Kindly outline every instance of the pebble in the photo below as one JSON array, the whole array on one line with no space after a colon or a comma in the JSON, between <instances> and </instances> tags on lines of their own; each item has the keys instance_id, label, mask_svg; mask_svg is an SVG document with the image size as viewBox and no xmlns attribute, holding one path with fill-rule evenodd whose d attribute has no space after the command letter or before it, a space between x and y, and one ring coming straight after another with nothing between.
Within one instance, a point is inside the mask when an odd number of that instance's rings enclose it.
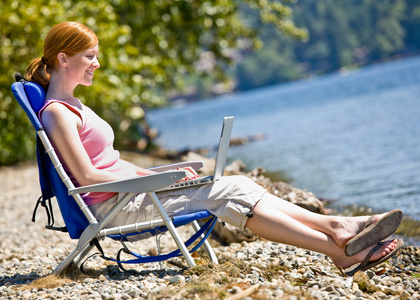
<instances>
[{"instance_id":1,"label":"pebble","mask_svg":"<svg viewBox=\"0 0 420 300\"><path fill-rule=\"evenodd\" d=\"M141 299L157 299L159 294L170 289L180 289L190 283L196 283L206 279L196 275L185 275L182 269L168 263L158 264L128 265L129 273L122 273L117 266L103 260L97 256L91 258L86 264L87 275L80 276L74 281L62 281L50 285L25 287L39 278L49 275L56 266L58 261L65 257L77 242L69 238L67 234L45 230L46 217L43 210L39 208L36 223L31 222L32 211L39 192L37 180L38 174L35 166L0 168L0 211L4 212L0 219L0 299L90 299L94 300ZM226 298L245 292L248 288L259 285L255 292L262 299L420 299L420 283L418 277L420 273L420 249L413 246L405 246L398 256L374 270L359 273L352 278L343 277L326 256L299 248L258 240L250 243L244 242L215 248L217 255L235 259L246 260L250 267L248 272L241 273L235 278L228 278L229 282L226 286ZM128 245L140 253L146 252L155 246L154 238L146 241ZM105 251L111 256L119 250L120 244L106 239L102 244ZM282 267L276 275L271 277L263 270L271 266ZM170 236L166 233L160 241L163 248L169 247ZM227 273L220 272L220 279L228 277ZM242 299L253 299L253 295L245 295ZM224 285L220 282L215 282L214 288ZM59 209L54 204L54 210L59 217ZM56 225L61 227L60 220L56 217ZM188 234L181 229L181 235ZM205 295L201 299L209 299Z\"/></svg>"}]
</instances>

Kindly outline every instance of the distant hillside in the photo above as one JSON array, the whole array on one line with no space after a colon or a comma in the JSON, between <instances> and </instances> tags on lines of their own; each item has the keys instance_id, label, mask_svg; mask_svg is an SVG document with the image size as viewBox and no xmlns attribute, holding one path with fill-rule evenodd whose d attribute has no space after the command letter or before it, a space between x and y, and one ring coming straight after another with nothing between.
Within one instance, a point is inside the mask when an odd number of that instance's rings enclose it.
<instances>
[{"instance_id":1,"label":"distant hillside","mask_svg":"<svg viewBox=\"0 0 420 300\"><path fill-rule=\"evenodd\" d=\"M244 53L235 70L233 76L237 84L236 90L246 90L254 88L312 76L337 71L343 68L351 68L411 55L420 54L420 0L381 1L367 0L350 0L346 1L324 0L300 0L292 6L294 15L293 19L298 26L306 28L310 34L307 42L301 42L279 35L273 27L268 26L261 31L260 37L265 46L258 52ZM251 21L256 19L255 12L248 9L242 13Z\"/></svg>"}]
</instances>

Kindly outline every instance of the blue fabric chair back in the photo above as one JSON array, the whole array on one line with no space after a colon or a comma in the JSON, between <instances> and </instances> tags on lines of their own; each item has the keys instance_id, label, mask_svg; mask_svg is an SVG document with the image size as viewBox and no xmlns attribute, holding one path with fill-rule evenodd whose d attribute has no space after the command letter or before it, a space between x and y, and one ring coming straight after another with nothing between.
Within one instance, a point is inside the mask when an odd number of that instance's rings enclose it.
<instances>
[{"instance_id":1,"label":"blue fabric chair back","mask_svg":"<svg viewBox=\"0 0 420 300\"><path fill-rule=\"evenodd\" d=\"M89 224L73 197L68 195L68 189L62 181L45 149L45 148L38 136L36 143L37 151L37 158L39 173L39 177L43 200L49 199L55 196L57 200L61 213L70 236L73 239L78 239L84 230ZM39 85L33 82L21 81L12 84L12 90L15 97L28 116L32 124L37 132L42 131L43 127L38 117L38 111L42 108L45 101L45 90Z\"/></svg>"},{"instance_id":2,"label":"blue fabric chair back","mask_svg":"<svg viewBox=\"0 0 420 300\"><path fill-rule=\"evenodd\" d=\"M21 81L23 82L16 82L12 84L12 91L15 97L28 116L30 120L36 131L42 130L42 126L39 120L37 115L39 111L42 107L44 103L46 94L44 89L39 85L35 83Z\"/></svg>"}]
</instances>

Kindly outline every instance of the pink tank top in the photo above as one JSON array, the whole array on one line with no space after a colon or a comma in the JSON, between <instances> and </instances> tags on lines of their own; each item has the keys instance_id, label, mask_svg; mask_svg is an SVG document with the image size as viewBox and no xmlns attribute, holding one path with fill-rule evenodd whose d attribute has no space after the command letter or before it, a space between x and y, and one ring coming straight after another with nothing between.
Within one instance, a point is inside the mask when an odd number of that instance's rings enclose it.
<instances>
[{"instance_id":1,"label":"pink tank top","mask_svg":"<svg viewBox=\"0 0 420 300\"><path fill-rule=\"evenodd\" d=\"M93 165L96 169L105 170L111 172L117 172L131 178L137 175L134 168L130 168L120 160L120 155L118 151L113 148L114 134L110 125L102 119L88 107L82 104L82 109L72 106L65 102L59 100L51 99L45 102L44 105L39 112L39 117L42 124L42 113L49 104L54 103L61 103L81 118L82 125L79 131L79 135L82 143ZM102 202L112 197L116 193L100 192L95 192L93 193L86 193L81 195L87 205L91 205ZM69 169L60 156L60 159L65 169L75 186L79 186L75 179L69 171Z\"/></svg>"}]
</instances>

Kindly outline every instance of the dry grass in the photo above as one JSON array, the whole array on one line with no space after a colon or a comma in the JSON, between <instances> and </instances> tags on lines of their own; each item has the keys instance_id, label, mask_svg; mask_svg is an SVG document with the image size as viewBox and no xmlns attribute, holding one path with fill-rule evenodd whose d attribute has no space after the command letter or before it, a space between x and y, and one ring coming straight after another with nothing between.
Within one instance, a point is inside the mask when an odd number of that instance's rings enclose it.
<instances>
[{"instance_id":1,"label":"dry grass","mask_svg":"<svg viewBox=\"0 0 420 300\"><path fill-rule=\"evenodd\" d=\"M51 289L56 288L75 281L79 282L85 280L83 279L97 275L93 273L101 274L99 270L93 270L89 269L86 275L79 270L73 263L68 267L67 267L61 275L52 274L41 277L27 284L22 285L17 289L20 290L43 289Z\"/></svg>"},{"instance_id":2,"label":"dry grass","mask_svg":"<svg viewBox=\"0 0 420 300\"><path fill-rule=\"evenodd\" d=\"M69 283L73 281L70 278L57 276L58 275L48 275L43 277L42 277L35 280L28 284L27 284L20 286L19 290L30 290L35 288L36 289L51 289L59 287Z\"/></svg>"}]
</instances>

